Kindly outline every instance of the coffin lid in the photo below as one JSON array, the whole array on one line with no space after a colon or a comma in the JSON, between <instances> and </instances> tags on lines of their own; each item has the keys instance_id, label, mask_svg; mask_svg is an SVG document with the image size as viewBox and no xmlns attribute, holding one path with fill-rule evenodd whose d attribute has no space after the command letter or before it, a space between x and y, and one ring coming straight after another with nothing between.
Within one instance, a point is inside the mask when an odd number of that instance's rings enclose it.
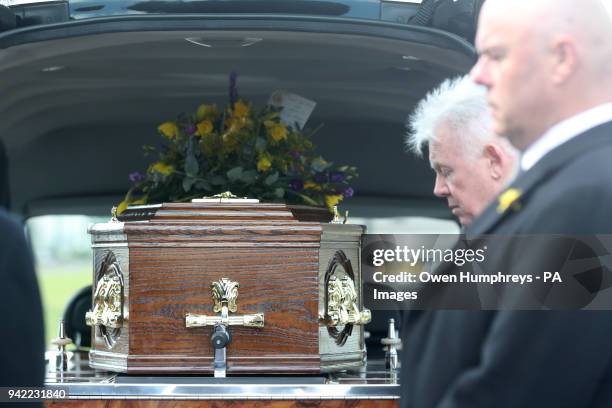
<instances>
[{"instance_id":1,"label":"coffin lid","mask_svg":"<svg viewBox=\"0 0 612 408\"><path fill-rule=\"evenodd\" d=\"M267 246L282 247L308 246L317 248L322 240L338 242L349 242L351 246L358 242L365 231L364 225L336 223L332 221L333 216L326 208L274 203L165 203L154 205L130 206L120 215L105 223L94 224L89 229L94 244L114 243L127 241L129 246L175 246L222 247L229 245L233 247Z\"/></svg>"},{"instance_id":2,"label":"coffin lid","mask_svg":"<svg viewBox=\"0 0 612 408\"><path fill-rule=\"evenodd\" d=\"M131 206L116 218L123 222L140 221L163 222L191 222L195 223L206 222L232 221L245 222L262 222L279 221L292 222L297 221L326 223L331 221L333 216L326 208L297 205L288 205L277 203L248 203L228 202L206 203L193 202L189 203L165 203L154 205Z\"/></svg>"}]
</instances>

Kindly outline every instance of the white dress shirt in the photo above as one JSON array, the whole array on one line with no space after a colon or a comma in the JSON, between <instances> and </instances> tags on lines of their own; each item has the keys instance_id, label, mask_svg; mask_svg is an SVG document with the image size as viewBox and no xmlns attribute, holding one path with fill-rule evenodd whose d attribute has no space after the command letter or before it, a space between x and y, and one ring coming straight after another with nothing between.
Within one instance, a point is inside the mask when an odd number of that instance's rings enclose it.
<instances>
[{"instance_id":1,"label":"white dress shirt","mask_svg":"<svg viewBox=\"0 0 612 408\"><path fill-rule=\"evenodd\" d=\"M597 126L612 120L612 103L606 103L578 114L560 122L551 128L525 150L521 158L521 170L526 171L533 167L538 161L548 153L557 147L567 142L582 133Z\"/></svg>"}]
</instances>

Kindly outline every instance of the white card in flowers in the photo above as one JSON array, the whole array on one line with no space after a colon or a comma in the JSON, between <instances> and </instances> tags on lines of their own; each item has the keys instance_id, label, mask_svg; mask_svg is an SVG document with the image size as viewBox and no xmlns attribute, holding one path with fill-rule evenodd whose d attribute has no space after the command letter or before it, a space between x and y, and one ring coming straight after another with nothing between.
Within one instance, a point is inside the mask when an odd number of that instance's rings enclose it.
<instances>
[{"instance_id":1,"label":"white card in flowers","mask_svg":"<svg viewBox=\"0 0 612 408\"><path fill-rule=\"evenodd\" d=\"M316 102L295 94L282 90L278 90L273 92L268 102L269 105L282 109L280 113L280 119L286 126L299 129L300 131L302 129L316 106Z\"/></svg>"}]
</instances>

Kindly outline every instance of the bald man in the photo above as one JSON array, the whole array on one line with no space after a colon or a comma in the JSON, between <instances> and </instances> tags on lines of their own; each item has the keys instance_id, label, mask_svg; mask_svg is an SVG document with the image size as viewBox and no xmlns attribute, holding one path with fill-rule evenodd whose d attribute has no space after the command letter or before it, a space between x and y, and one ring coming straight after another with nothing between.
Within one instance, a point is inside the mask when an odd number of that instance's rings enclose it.
<instances>
[{"instance_id":1,"label":"bald man","mask_svg":"<svg viewBox=\"0 0 612 408\"><path fill-rule=\"evenodd\" d=\"M488 0L483 7L476 43L480 57L471 74L474 80L488 88L488 99L494 119L495 132L509 139L512 144L526 153L538 149L543 153L551 150L537 145L545 144L552 147L545 139L549 138L549 131L556 131L555 127L566 127L565 121L599 106L601 112L597 116L603 120L612 118L611 108L605 104L612 102L612 20L600 0L557 0L521 1ZM529 158L525 166L529 168L535 158ZM581 133L582 127L571 133ZM557 140L554 147L562 142Z\"/></svg>"},{"instance_id":2,"label":"bald man","mask_svg":"<svg viewBox=\"0 0 612 408\"><path fill-rule=\"evenodd\" d=\"M485 86L496 133L506 138L523 153L520 164L522 172L506 192L469 225L465 233L476 237L545 234L612 234L612 41L612 20L600 0L487 0L481 11L476 46L480 56L471 74L475 81ZM418 408L550 407L595 408L612 406L612 311L459 311L427 311L418 319L404 324L407 328L402 359L402 406ZM487 254L487 269L492 272L510 266L512 272L537 273L537 264L543 256L556 255L569 258L568 253L556 253L539 248L509 244L496 254ZM561 298L551 309L578 308L589 303L571 303L571 298ZM583 291L587 298L598 291L601 283L595 279L589 293Z\"/></svg>"}]
</instances>

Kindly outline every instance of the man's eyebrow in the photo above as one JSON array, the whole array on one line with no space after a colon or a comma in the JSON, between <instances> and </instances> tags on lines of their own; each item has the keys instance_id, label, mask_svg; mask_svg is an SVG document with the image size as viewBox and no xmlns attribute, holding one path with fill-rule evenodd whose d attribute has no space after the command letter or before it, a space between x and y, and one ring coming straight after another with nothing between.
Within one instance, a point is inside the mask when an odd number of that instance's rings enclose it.
<instances>
[{"instance_id":1,"label":"man's eyebrow","mask_svg":"<svg viewBox=\"0 0 612 408\"><path fill-rule=\"evenodd\" d=\"M504 52L505 51L505 47L497 45L493 45L495 46L489 46L481 48L478 48L477 51L478 55L488 55L494 53Z\"/></svg>"}]
</instances>

